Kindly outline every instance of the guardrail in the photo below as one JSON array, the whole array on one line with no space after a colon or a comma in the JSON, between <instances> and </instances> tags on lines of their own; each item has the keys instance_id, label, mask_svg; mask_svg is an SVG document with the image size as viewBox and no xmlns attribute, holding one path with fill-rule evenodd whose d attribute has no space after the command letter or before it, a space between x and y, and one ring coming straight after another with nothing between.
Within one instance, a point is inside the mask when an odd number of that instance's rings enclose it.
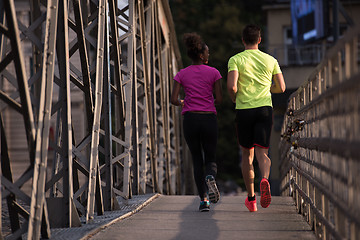
<instances>
[{"instance_id":1,"label":"guardrail","mask_svg":"<svg viewBox=\"0 0 360 240\"><path fill-rule=\"evenodd\" d=\"M316 236L320 239L360 239L360 113L360 75L358 67L359 63L359 45L360 27L352 28L333 48L328 51L324 59L316 68L309 78L289 99L288 110L282 129L282 139L280 143L281 161L280 165L281 173L281 195L289 195L294 198L297 209L314 229Z\"/></svg>"},{"instance_id":2,"label":"guardrail","mask_svg":"<svg viewBox=\"0 0 360 240\"><path fill-rule=\"evenodd\" d=\"M283 44L281 45L270 45L268 48L268 52L277 59L281 66L285 66L296 65L296 66L303 65L315 65L319 64L322 60L326 52L326 49L330 46L322 44L310 44L303 46L295 46L291 44Z\"/></svg>"}]
</instances>

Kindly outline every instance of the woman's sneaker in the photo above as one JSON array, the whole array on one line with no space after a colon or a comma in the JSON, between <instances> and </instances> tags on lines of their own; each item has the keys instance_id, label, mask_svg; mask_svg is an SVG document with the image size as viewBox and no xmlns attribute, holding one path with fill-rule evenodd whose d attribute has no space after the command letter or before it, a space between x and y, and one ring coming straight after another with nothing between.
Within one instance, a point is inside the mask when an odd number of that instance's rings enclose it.
<instances>
[{"instance_id":1,"label":"woman's sneaker","mask_svg":"<svg viewBox=\"0 0 360 240\"><path fill-rule=\"evenodd\" d=\"M260 203L263 208L267 208L270 205L271 201L271 196L270 185L267 179L265 178L263 178L260 183L260 188L261 196Z\"/></svg>"},{"instance_id":2,"label":"woman's sneaker","mask_svg":"<svg viewBox=\"0 0 360 240\"><path fill-rule=\"evenodd\" d=\"M256 197L255 200L250 201L249 202L248 197L246 197L245 202L245 206L247 207L250 212L254 212L257 211L257 208Z\"/></svg>"},{"instance_id":3,"label":"woman's sneaker","mask_svg":"<svg viewBox=\"0 0 360 240\"><path fill-rule=\"evenodd\" d=\"M205 180L208 187L209 192L208 194L210 202L215 203L217 203L219 201L220 197L220 193L217 187L215 179L212 175L207 175L209 176L206 176Z\"/></svg>"},{"instance_id":4,"label":"woman's sneaker","mask_svg":"<svg viewBox=\"0 0 360 240\"><path fill-rule=\"evenodd\" d=\"M200 201L199 211L201 212L205 211L209 211L210 209L210 202L206 200L202 201Z\"/></svg>"}]
</instances>

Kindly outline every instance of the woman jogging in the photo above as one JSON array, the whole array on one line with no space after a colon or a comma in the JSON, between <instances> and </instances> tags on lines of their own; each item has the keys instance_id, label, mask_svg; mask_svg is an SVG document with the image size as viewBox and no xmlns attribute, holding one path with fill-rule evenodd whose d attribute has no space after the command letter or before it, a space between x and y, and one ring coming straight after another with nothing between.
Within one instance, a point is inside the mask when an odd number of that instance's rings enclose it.
<instances>
[{"instance_id":1,"label":"woman jogging","mask_svg":"<svg viewBox=\"0 0 360 240\"><path fill-rule=\"evenodd\" d=\"M186 46L188 55L192 61L191 65L179 71L174 78L174 85L171 98L171 104L182 107L184 136L191 153L193 162L194 177L200 199L199 211L209 211L210 207L210 201L214 203L218 202L220 195L219 191L216 185L215 179L217 172L216 156L217 134L218 129L215 104L220 104L222 100L221 83L221 76L218 70L207 65L209 56L209 48L198 34L194 33L188 33L184 35L184 42ZM178 98L182 86L186 96L183 100ZM215 100L213 94L215 93Z\"/></svg>"}]
</instances>

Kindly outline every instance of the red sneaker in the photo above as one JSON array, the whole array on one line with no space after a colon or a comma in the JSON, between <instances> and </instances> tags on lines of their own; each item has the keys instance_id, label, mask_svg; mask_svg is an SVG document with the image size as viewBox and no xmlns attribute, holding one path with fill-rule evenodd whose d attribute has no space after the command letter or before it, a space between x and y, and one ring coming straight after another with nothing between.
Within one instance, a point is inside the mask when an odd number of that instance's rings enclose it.
<instances>
[{"instance_id":1,"label":"red sneaker","mask_svg":"<svg viewBox=\"0 0 360 240\"><path fill-rule=\"evenodd\" d=\"M247 207L250 212L256 212L257 210L257 206L256 199L252 201L250 201L249 202L248 197L246 197L245 202L246 207Z\"/></svg>"},{"instance_id":2,"label":"red sneaker","mask_svg":"<svg viewBox=\"0 0 360 240\"><path fill-rule=\"evenodd\" d=\"M263 178L260 183L260 187L261 197L260 203L263 208L267 208L270 205L271 201L271 196L270 185L267 179L265 178Z\"/></svg>"}]
</instances>

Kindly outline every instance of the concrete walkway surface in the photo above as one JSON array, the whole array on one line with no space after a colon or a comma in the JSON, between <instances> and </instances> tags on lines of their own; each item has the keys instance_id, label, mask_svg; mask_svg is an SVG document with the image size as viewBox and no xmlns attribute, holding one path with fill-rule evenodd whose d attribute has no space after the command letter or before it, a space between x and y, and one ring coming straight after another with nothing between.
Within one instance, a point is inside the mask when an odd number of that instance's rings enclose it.
<instances>
[{"instance_id":1,"label":"concrete walkway surface","mask_svg":"<svg viewBox=\"0 0 360 240\"><path fill-rule=\"evenodd\" d=\"M86 223L85 216L80 217L81 223L82 224L80 227L66 228L51 228L51 240L72 240L87 239L91 236L115 222L128 217L135 214L159 196L159 194L147 194L143 195L135 195L130 199L124 199L119 196L117 198L119 206L119 210L109 211L105 211L103 215L99 216L95 214L94 219L90 222ZM23 239L27 239L26 233L22 237Z\"/></svg>"},{"instance_id":2,"label":"concrete walkway surface","mask_svg":"<svg viewBox=\"0 0 360 240\"><path fill-rule=\"evenodd\" d=\"M199 200L198 196L170 196L160 195L137 213L108 225L100 231L92 235L88 235L87 239L107 240L112 239L141 240L217 240L246 239L272 239L276 240L285 239L298 239L315 240L316 238L310 227L306 222L301 215L297 213L293 200L289 197L272 197L272 202L270 206L265 209L261 207L259 202L260 198L258 196L258 211L250 213L244 205L245 195L241 196L225 196L216 204L212 204L210 212L198 212Z\"/></svg>"}]
</instances>

